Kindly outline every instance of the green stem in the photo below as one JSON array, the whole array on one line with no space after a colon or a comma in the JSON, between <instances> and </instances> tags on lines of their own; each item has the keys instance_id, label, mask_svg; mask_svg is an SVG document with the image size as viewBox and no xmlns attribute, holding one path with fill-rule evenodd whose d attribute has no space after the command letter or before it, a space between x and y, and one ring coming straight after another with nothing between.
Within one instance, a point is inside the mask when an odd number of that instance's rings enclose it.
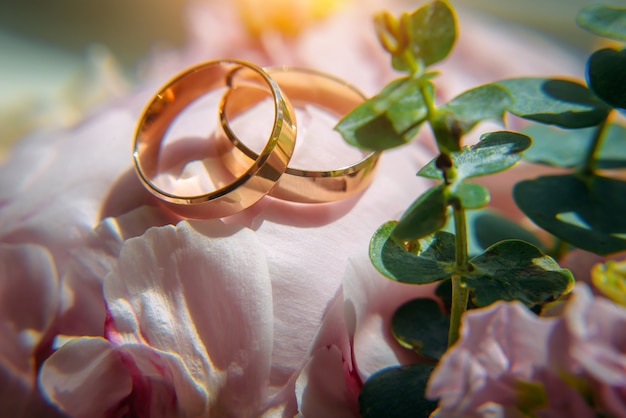
<instances>
[{"instance_id":1,"label":"green stem","mask_svg":"<svg viewBox=\"0 0 626 418\"><path fill-rule=\"evenodd\" d=\"M592 176L596 171L596 166L595 164L597 159L601 144L605 134L608 124L608 116L597 128L594 134L593 139L586 156L585 162L579 170L580 174L586 177Z\"/></svg>"},{"instance_id":2,"label":"green stem","mask_svg":"<svg viewBox=\"0 0 626 418\"><path fill-rule=\"evenodd\" d=\"M423 82L420 86L420 91L423 97L427 110L427 117L431 125L437 115L437 111L433 96L431 92L428 88L428 82Z\"/></svg>"},{"instance_id":3,"label":"green stem","mask_svg":"<svg viewBox=\"0 0 626 418\"><path fill-rule=\"evenodd\" d=\"M455 231L455 249L456 271L451 277L452 283L452 300L450 324L448 338L448 347L456 342L459 336L459 331L462 314L467 310L467 306L469 293L467 288L462 285L461 280L461 276L463 272L467 271L468 265L468 248L467 227L465 215L465 211L461 206L460 202L457 201L452 203L454 209ZM428 83L424 82L419 86L427 109L427 118L434 133L437 144L440 149L441 138L436 138L439 130L435 127L440 122L438 119L438 112L435 104L433 95L428 87ZM443 169L442 173L445 180L446 184L450 184L456 176L454 165Z\"/></svg>"},{"instance_id":4,"label":"green stem","mask_svg":"<svg viewBox=\"0 0 626 418\"><path fill-rule=\"evenodd\" d=\"M405 48L402 52L402 56L405 62L409 65L410 69L410 73L414 78L423 72L423 66L416 60L414 55L411 53L409 48Z\"/></svg>"},{"instance_id":5,"label":"green stem","mask_svg":"<svg viewBox=\"0 0 626 418\"><path fill-rule=\"evenodd\" d=\"M455 231L455 252L456 272L452 277L452 302L450 324L448 339L448 346L450 346L458 340L461 320L462 315L467 309L469 293L468 289L462 285L461 280L462 273L467 271L469 259L467 245L468 245L467 230L465 211L458 201L453 204L454 211Z\"/></svg>"}]
</instances>

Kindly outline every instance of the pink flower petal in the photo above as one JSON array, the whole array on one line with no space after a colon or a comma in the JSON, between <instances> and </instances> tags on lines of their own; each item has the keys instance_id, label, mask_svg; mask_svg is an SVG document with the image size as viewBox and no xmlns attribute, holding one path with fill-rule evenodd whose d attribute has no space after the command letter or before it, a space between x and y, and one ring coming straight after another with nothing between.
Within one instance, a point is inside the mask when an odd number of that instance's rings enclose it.
<instances>
[{"instance_id":1,"label":"pink flower petal","mask_svg":"<svg viewBox=\"0 0 626 418\"><path fill-rule=\"evenodd\" d=\"M0 244L0 404L3 415L14 417L36 416L41 417L52 417L57 415L54 409L42 400L35 383L37 364L47 352L52 338L48 333L57 310L59 293L57 275L50 253L44 247L29 244L17 245Z\"/></svg>"},{"instance_id":2,"label":"pink flower petal","mask_svg":"<svg viewBox=\"0 0 626 418\"><path fill-rule=\"evenodd\" d=\"M54 319L58 305L58 283L56 271L52 260L48 251L37 245L12 245L0 244L0 308L0 332L2 336L2 343L0 347L0 358L25 374L29 374L33 371L35 352L43 337Z\"/></svg>"},{"instance_id":3,"label":"pink flower petal","mask_svg":"<svg viewBox=\"0 0 626 418\"><path fill-rule=\"evenodd\" d=\"M298 396L299 411L303 417L359 417L357 401L358 392L355 393L350 384L351 377L345 373L345 359L341 351L335 346L321 347L312 353L312 357L300 375L296 384L296 392Z\"/></svg>"},{"instance_id":4,"label":"pink flower petal","mask_svg":"<svg viewBox=\"0 0 626 418\"><path fill-rule=\"evenodd\" d=\"M56 324L56 328L60 334L82 336L103 336L106 312L102 288L105 276L111 271L116 264L122 245L126 239L142 235L150 226L163 225L172 221L172 217L160 209L153 207L143 206L115 218L105 218L93 231L87 234L82 245L71 251L71 257L66 266L66 271L62 278L63 291L61 312Z\"/></svg>"},{"instance_id":5,"label":"pink flower petal","mask_svg":"<svg viewBox=\"0 0 626 418\"><path fill-rule=\"evenodd\" d=\"M589 389L593 391L601 405L607 409L613 416L626 416L626 337L622 331L626 326L626 309L603 297L593 296L589 287L583 284L578 284L571 299L567 303L562 320L551 339L550 346L554 366L575 376L589 379Z\"/></svg>"},{"instance_id":6,"label":"pink flower petal","mask_svg":"<svg viewBox=\"0 0 626 418\"><path fill-rule=\"evenodd\" d=\"M209 395L206 390L209 385L209 392L221 390L219 385L202 382L194 381L187 368L184 359L176 353L164 352L142 344L126 344L117 349L133 381L132 388L132 393L127 402L130 409L138 416L161 418L176 416L186 417L209 416L213 411L208 409L214 405L209 405ZM219 379L213 379L214 383Z\"/></svg>"},{"instance_id":7,"label":"pink flower petal","mask_svg":"<svg viewBox=\"0 0 626 418\"><path fill-rule=\"evenodd\" d=\"M413 363L418 360L413 352L400 346L391 333L391 321L394 313L405 302L420 297L434 297L435 285L422 285L418 286L399 283L384 277L373 267L365 249L357 255L351 258L344 279L344 291L346 320L349 334L354 338L354 350L360 373L366 378L377 371L384 368L401 364Z\"/></svg>"},{"instance_id":8,"label":"pink flower petal","mask_svg":"<svg viewBox=\"0 0 626 418\"><path fill-rule=\"evenodd\" d=\"M4 242L18 243L27 242L40 244L48 248L52 254L59 270L69 255L69 249L77 245L97 223L101 205L109 190L113 179L128 168L128 142L131 137L135 123L133 114L123 109L111 109L71 129L51 133L47 132L19 141L12 155L2 167L0 178L0 201L2 205L2 214L0 222L0 235Z\"/></svg>"},{"instance_id":9,"label":"pink flower petal","mask_svg":"<svg viewBox=\"0 0 626 418\"><path fill-rule=\"evenodd\" d=\"M537 368L546 367L548 354L544 343L555 325L555 321L539 318L518 302L509 303L499 302L487 308L472 310L464 315L460 339L441 359L431 376L427 389L427 397L440 400L440 417L466 416L477 416L476 411L485 403L492 402L506 406L517 404L517 390L516 381L532 381Z\"/></svg>"},{"instance_id":10,"label":"pink flower petal","mask_svg":"<svg viewBox=\"0 0 626 418\"><path fill-rule=\"evenodd\" d=\"M191 378L200 386L206 386L209 397L229 411L252 411L262 403L269 374L273 332L271 287L264 252L254 233L236 226L228 226L216 220L206 221L181 222L177 227L169 226L151 229L139 238L129 239L122 248L118 268L106 279L105 292L111 319L107 335L116 345L142 343L161 351L173 353L181 358Z\"/></svg>"},{"instance_id":11,"label":"pink flower petal","mask_svg":"<svg viewBox=\"0 0 626 418\"><path fill-rule=\"evenodd\" d=\"M40 375L40 385L48 399L69 415L76 418L121 417L128 412L125 408L124 400L130 395L132 388L132 381L131 376L119 353L105 339L84 337L70 341L59 349L45 362Z\"/></svg>"}]
</instances>

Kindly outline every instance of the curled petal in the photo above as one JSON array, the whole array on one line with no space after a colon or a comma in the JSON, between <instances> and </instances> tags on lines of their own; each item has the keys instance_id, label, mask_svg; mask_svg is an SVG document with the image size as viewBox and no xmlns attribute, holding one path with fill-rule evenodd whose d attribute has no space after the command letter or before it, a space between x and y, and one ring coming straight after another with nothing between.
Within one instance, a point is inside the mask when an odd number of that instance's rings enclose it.
<instances>
[{"instance_id":1,"label":"curled petal","mask_svg":"<svg viewBox=\"0 0 626 418\"><path fill-rule=\"evenodd\" d=\"M360 381L347 370L346 363L350 359L346 359L338 347L334 346L320 348L313 353L311 359L307 364L298 378L296 385L296 392L300 413L305 417L358 417L358 409L357 402L358 392L354 392L354 387L360 386Z\"/></svg>"},{"instance_id":2,"label":"curled petal","mask_svg":"<svg viewBox=\"0 0 626 418\"><path fill-rule=\"evenodd\" d=\"M427 389L427 397L440 400L440 411L438 416L477 416L477 410L487 403L495 403L506 406L517 406L519 382L534 381L536 370L547 365L547 347L540 342L545 342L556 321L538 318L519 302L509 303L500 302L484 309L477 309L464 314L460 340L444 354L431 376Z\"/></svg>"},{"instance_id":3,"label":"curled petal","mask_svg":"<svg viewBox=\"0 0 626 418\"><path fill-rule=\"evenodd\" d=\"M120 355L109 342L101 338L90 338L84 337L70 341L54 353L43 365L40 376L40 386L48 399L69 415L76 418L121 417L128 412L125 408L124 400L130 395L132 387L132 378Z\"/></svg>"}]
</instances>

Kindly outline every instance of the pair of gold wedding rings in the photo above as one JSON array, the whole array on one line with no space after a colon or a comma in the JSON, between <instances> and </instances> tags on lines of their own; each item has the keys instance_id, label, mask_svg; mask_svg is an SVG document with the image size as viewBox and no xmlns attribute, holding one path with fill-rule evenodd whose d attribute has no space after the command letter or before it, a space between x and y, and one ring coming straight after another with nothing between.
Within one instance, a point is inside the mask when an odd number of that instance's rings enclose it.
<instances>
[{"instance_id":1,"label":"pair of gold wedding rings","mask_svg":"<svg viewBox=\"0 0 626 418\"><path fill-rule=\"evenodd\" d=\"M332 170L307 170L288 166L295 148L297 127L294 106L314 105L339 119L365 100L365 96L357 89L338 78L313 70L287 67L263 68L242 60L226 59L206 62L190 68L172 79L153 96L142 113L135 134L133 149L133 159L137 174L145 188L171 210L180 215L192 218L221 218L237 213L251 206L267 195L292 202L305 203L328 203L353 196L364 190L371 182L380 155L375 152L366 153L355 163ZM213 91L223 92L218 107L217 131L212 138L220 160L226 170L215 170L222 177L214 189L198 194L184 195L165 190L154 181L159 171L159 161L163 150L162 143L174 120L193 102ZM240 138L232 128L231 120L253 108L263 100L270 101L273 109L273 123L269 137L263 148L258 152L247 146L244 138Z\"/></svg>"}]
</instances>

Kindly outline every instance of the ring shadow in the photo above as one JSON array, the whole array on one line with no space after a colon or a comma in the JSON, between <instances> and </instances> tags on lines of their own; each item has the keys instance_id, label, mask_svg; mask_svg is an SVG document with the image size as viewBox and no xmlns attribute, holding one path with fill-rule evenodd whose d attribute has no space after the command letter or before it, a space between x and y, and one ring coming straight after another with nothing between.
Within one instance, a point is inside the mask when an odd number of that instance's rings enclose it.
<instances>
[{"instance_id":1,"label":"ring shadow","mask_svg":"<svg viewBox=\"0 0 626 418\"><path fill-rule=\"evenodd\" d=\"M229 224L237 223L256 230L266 221L299 227L319 227L330 223L346 215L357 203L363 192L361 193L339 201L324 203L297 203L266 196L242 212L223 218L224 223ZM160 206L172 219L173 223L186 218L174 213L155 196L149 192L139 179L134 167L130 167L115 180L101 206L99 220L109 217L116 217L142 206ZM206 138L198 137L186 137L165 145L161 150L157 172L181 173L187 162L198 160L198 154L216 161L220 161L220 152L213 137ZM206 169L214 184L228 184L237 178L227 170L225 165L213 163Z\"/></svg>"}]
</instances>

